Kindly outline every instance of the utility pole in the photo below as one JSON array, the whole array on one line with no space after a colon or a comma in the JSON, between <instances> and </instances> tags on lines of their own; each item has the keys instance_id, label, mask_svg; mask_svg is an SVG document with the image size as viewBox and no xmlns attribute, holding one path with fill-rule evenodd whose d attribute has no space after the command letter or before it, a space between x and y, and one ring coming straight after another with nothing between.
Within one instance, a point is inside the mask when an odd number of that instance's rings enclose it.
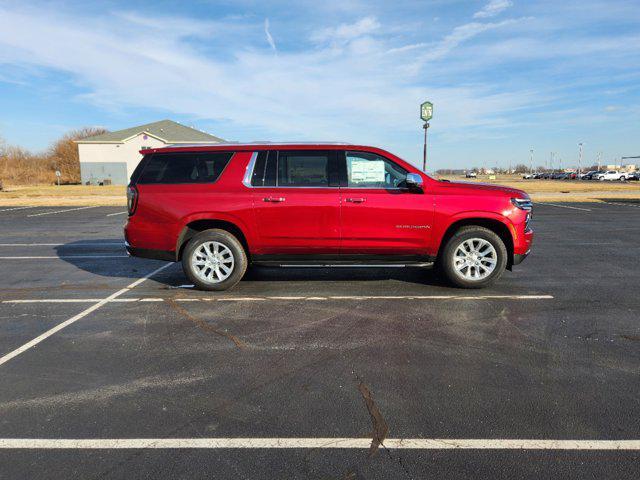
<instances>
[{"instance_id":1,"label":"utility pole","mask_svg":"<svg viewBox=\"0 0 640 480\"><path fill-rule=\"evenodd\" d=\"M597 168L599 172L600 170L601 156L602 152L598 152L597 159Z\"/></svg>"},{"instance_id":2,"label":"utility pole","mask_svg":"<svg viewBox=\"0 0 640 480\"><path fill-rule=\"evenodd\" d=\"M579 148L578 169L578 174L579 176L581 172L581 168L583 153L583 143L581 142L578 144Z\"/></svg>"},{"instance_id":3,"label":"utility pole","mask_svg":"<svg viewBox=\"0 0 640 480\"><path fill-rule=\"evenodd\" d=\"M530 173L533 173L533 167L532 169L533 161L533 149L530 149Z\"/></svg>"}]
</instances>

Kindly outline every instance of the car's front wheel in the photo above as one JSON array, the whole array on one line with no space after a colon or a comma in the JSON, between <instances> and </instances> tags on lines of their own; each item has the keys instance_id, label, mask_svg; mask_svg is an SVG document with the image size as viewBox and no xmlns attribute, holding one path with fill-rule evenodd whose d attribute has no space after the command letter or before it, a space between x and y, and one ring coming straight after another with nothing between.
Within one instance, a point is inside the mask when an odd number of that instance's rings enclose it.
<instances>
[{"instance_id":1,"label":"car's front wheel","mask_svg":"<svg viewBox=\"0 0 640 480\"><path fill-rule=\"evenodd\" d=\"M199 233L189 240L182 254L182 262L184 273L198 289L216 291L226 290L237 284L243 276L247 268L247 255L242 245L236 237L227 231L219 229L210 229Z\"/></svg>"},{"instance_id":2,"label":"car's front wheel","mask_svg":"<svg viewBox=\"0 0 640 480\"><path fill-rule=\"evenodd\" d=\"M450 282L459 287L466 288L483 288L494 282L502 276L507 264L507 250L501 238L493 231L481 226L468 226L460 229L448 240L439 259L440 268Z\"/></svg>"}]
</instances>

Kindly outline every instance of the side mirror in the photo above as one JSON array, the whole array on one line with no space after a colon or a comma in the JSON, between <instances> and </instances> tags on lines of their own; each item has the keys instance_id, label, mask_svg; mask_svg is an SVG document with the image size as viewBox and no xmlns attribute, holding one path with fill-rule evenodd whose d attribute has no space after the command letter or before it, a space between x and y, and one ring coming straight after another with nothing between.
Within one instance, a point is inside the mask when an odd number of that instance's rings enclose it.
<instances>
[{"instance_id":1,"label":"side mirror","mask_svg":"<svg viewBox=\"0 0 640 480\"><path fill-rule=\"evenodd\" d=\"M406 177L406 182L407 188L414 190L422 190L423 185L423 181L422 177L418 174L414 173L408 173Z\"/></svg>"}]
</instances>

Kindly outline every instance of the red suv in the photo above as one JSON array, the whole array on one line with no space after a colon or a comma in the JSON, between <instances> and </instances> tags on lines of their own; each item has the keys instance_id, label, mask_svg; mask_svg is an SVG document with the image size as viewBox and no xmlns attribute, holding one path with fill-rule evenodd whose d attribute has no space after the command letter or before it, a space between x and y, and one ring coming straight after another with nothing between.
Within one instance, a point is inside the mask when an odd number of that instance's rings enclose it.
<instances>
[{"instance_id":1,"label":"red suv","mask_svg":"<svg viewBox=\"0 0 640 480\"><path fill-rule=\"evenodd\" d=\"M483 288L498 279L504 271L521 262L529 252L533 235L530 225L532 202L525 192L513 188L436 180L389 152L373 147L345 144L269 144L262 143L170 147L143 151L144 157L133 174L127 191L129 216L125 229L127 252L135 256L181 262L186 276L199 288L207 290L225 290L240 282L249 264L278 266L343 265L419 265L434 264L456 287Z\"/></svg>"}]
</instances>

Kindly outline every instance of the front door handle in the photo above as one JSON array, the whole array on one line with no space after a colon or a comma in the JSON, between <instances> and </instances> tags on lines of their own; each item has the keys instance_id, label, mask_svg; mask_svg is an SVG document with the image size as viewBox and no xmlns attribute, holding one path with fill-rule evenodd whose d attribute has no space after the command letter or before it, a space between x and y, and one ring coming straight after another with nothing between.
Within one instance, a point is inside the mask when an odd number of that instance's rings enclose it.
<instances>
[{"instance_id":1,"label":"front door handle","mask_svg":"<svg viewBox=\"0 0 640 480\"><path fill-rule=\"evenodd\" d=\"M358 197L360 198L347 198L346 200L347 202L356 203L363 203L367 200L364 198Z\"/></svg>"},{"instance_id":2,"label":"front door handle","mask_svg":"<svg viewBox=\"0 0 640 480\"><path fill-rule=\"evenodd\" d=\"M266 197L262 199L264 200L262 201L267 202L278 203L286 201L284 197Z\"/></svg>"}]
</instances>

